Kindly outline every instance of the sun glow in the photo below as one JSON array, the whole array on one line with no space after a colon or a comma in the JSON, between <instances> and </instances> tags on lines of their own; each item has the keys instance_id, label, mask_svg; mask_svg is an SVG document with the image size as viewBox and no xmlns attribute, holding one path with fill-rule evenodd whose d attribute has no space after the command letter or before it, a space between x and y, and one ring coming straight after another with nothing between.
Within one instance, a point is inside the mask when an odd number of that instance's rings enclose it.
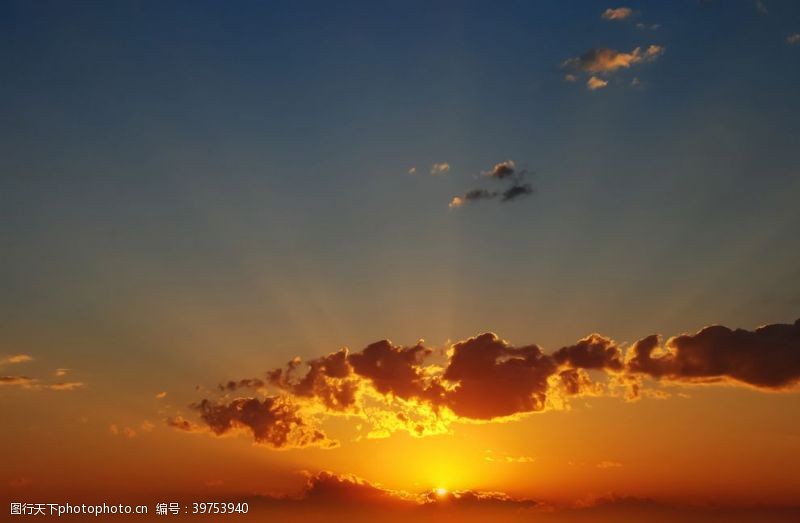
<instances>
[{"instance_id":1,"label":"sun glow","mask_svg":"<svg viewBox=\"0 0 800 523\"><path fill-rule=\"evenodd\" d=\"M442 487L439 487L435 489L435 491L437 496L442 497L446 496L448 494L448 490L447 489Z\"/></svg>"}]
</instances>

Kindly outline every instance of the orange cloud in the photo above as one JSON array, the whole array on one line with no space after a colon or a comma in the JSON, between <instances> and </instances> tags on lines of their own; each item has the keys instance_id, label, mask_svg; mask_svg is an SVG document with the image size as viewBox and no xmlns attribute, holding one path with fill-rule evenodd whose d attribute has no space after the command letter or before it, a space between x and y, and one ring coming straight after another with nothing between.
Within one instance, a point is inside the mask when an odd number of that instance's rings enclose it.
<instances>
[{"instance_id":1,"label":"orange cloud","mask_svg":"<svg viewBox=\"0 0 800 523\"><path fill-rule=\"evenodd\" d=\"M0 386L16 387L21 389L34 390L72 391L86 386L83 382L60 382L48 384L46 383L41 383L39 379L26 376L0 376Z\"/></svg>"},{"instance_id":2,"label":"orange cloud","mask_svg":"<svg viewBox=\"0 0 800 523\"><path fill-rule=\"evenodd\" d=\"M23 388L31 388L36 384L36 380L33 378L25 376L0 376L0 386L15 386Z\"/></svg>"},{"instance_id":3,"label":"orange cloud","mask_svg":"<svg viewBox=\"0 0 800 523\"><path fill-rule=\"evenodd\" d=\"M620 69L626 69L636 64L652 61L664 53L665 49L661 46L650 44L644 52L639 46L627 53L605 48L597 48L591 49L579 57L569 59L562 63L562 67L568 67L577 70L595 74L605 74L612 73Z\"/></svg>"},{"instance_id":4,"label":"orange cloud","mask_svg":"<svg viewBox=\"0 0 800 523\"><path fill-rule=\"evenodd\" d=\"M55 384L46 385L45 387L51 390L62 391L70 391L85 387L85 384L82 382L60 382Z\"/></svg>"},{"instance_id":5,"label":"orange cloud","mask_svg":"<svg viewBox=\"0 0 800 523\"><path fill-rule=\"evenodd\" d=\"M34 359L30 355L24 354L16 354L0 359L0 365L5 364L16 364L28 362L32 361Z\"/></svg>"},{"instance_id":6,"label":"orange cloud","mask_svg":"<svg viewBox=\"0 0 800 523\"><path fill-rule=\"evenodd\" d=\"M602 13L601 18L608 20L623 20L629 18L633 13L632 9L627 7L621 7L617 8L608 8Z\"/></svg>"},{"instance_id":7,"label":"orange cloud","mask_svg":"<svg viewBox=\"0 0 800 523\"><path fill-rule=\"evenodd\" d=\"M587 81L587 88L590 90L596 90L604 88L608 85L608 81L602 79L595 76L591 76Z\"/></svg>"}]
</instances>

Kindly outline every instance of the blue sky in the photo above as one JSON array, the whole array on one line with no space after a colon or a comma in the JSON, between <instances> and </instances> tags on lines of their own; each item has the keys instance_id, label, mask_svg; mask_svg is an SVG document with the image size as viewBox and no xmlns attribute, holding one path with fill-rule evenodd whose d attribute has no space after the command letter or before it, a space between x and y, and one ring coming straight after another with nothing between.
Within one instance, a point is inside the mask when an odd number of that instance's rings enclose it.
<instances>
[{"instance_id":1,"label":"blue sky","mask_svg":"<svg viewBox=\"0 0 800 523\"><path fill-rule=\"evenodd\" d=\"M73 351L91 360L144 365L148 358L183 345L208 354L232 344L245 356L274 351L276 359L384 338L410 344L422 336L434 344L491 330L513 340L554 348L596 330L626 342L652 332L675 334L715 323L746 327L795 320L800 306L799 173L800 49L786 38L800 31L800 5L767 1L768 14L759 14L754 2L632 2L633 16L621 21L602 20L606 2L508 2L331 3L297 2L3 2L0 8L0 105L0 272L0 318L6 345L37 352ZM665 50L657 59L607 74L607 87L590 92L583 82L565 82L563 62L596 47L628 52L654 44ZM528 170L536 194L507 203L486 201L448 210L450 198L492 183L480 173L509 158ZM438 161L451 164L448 174L430 177L427 170Z\"/></svg>"}]
</instances>

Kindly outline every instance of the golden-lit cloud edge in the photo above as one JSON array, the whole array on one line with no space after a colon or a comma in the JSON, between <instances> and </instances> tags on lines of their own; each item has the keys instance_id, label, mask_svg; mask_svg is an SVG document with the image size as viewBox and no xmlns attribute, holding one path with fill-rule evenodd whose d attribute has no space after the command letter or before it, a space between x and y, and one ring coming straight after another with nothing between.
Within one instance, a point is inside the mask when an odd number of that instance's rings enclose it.
<instances>
[{"instance_id":1,"label":"golden-lit cloud edge","mask_svg":"<svg viewBox=\"0 0 800 523\"><path fill-rule=\"evenodd\" d=\"M256 443L275 449L310 447L334 448L340 444L325 433L323 423L330 417L348 418L367 428L366 438L381 438L402 430L415 437L449 433L453 423L487 423L510 422L535 413L568 409L573 397L616 397L632 402L644 397L665 398L669 394L650 384L743 386L763 391L781 392L795 389L800 379L800 320L792 324L771 324L750 331L710 325L696 333L671 337L664 342L654 333L635 342L626 352L611 338L595 333L548 354L535 344L515 346L490 332L454 343L441 355L421 341L411 346L398 346L387 340L378 341L357 352L345 348L304 363L297 358L258 377L231 380L219 385L214 396L191 404L196 420L177 415L166 420L174 429L224 436L247 432Z\"/></svg>"}]
</instances>

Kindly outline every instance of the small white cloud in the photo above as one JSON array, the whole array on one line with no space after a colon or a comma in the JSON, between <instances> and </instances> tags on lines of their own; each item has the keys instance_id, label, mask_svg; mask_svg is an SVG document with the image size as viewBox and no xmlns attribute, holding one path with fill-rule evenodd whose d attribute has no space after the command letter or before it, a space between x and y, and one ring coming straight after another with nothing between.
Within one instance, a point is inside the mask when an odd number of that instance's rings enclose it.
<instances>
[{"instance_id":1,"label":"small white cloud","mask_svg":"<svg viewBox=\"0 0 800 523\"><path fill-rule=\"evenodd\" d=\"M796 33L789 35L786 39L786 40L789 45L793 45L800 44L800 33Z\"/></svg>"},{"instance_id":2,"label":"small white cloud","mask_svg":"<svg viewBox=\"0 0 800 523\"><path fill-rule=\"evenodd\" d=\"M435 163L431 166L430 173L432 175L439 175L444 174L450 171L450 164L447 162L440 163Z\"/></svg>"}]
</instances>

